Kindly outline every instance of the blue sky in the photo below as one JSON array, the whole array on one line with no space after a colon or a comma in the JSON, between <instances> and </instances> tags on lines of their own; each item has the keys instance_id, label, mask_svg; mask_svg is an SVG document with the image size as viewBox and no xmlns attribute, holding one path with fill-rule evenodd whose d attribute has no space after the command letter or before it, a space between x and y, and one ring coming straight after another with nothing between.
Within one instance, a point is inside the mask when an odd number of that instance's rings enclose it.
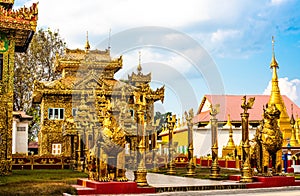
<instances>
[{"instance_id":1,"label":"blue sky","mask_svg":"<svg viewBox=\"0 0 300 196\"><path fill-rule=\"evenodd\" d=\"M203 95L212 93L207 78L214 77L222 82L225 94L258 94L269 93L268 86L271 76L269 67L272 52L271 37L275 35L275 54L280 67L278 72L282 94L286 94L300 106L300 1L294 0L263 0L259 1L245 0L188 0L184 1L172 0L153 0L149 1L133 0L88 0L84 1L74 0L39 0L39 15L38 28L45 28L58 29L69 48L83 48L87 31L89 31L89 39L92 48L103 47L97 49L105 49L108 35L111 28L111 40L112 54L116 45L117 35L124 35L123 31L146 26L152 26L170 29L181 33L197 42L206 52L205 59L211 58L209 62L213 62L218 71L211 76L204 75L197 67L202 66L193 64L189 59L198 54L192 50L187 54L161 47L145 47L133 48L123 53L124 63L124 71L117 76L125 77L135 69L138 62L138 51L142 52L142 63L145 71L155 71L158 76L152 87L156 87L166 83L167 90L165 103L157 106L161 111L172 111L180 115L191 107L196 110ZM15 0L15 7L24 5L29 6L34 0ZM171 44L184 44L173 38ZM164 71L159 71L162 66L169 67Z\"/></svg>"}]
</instances>

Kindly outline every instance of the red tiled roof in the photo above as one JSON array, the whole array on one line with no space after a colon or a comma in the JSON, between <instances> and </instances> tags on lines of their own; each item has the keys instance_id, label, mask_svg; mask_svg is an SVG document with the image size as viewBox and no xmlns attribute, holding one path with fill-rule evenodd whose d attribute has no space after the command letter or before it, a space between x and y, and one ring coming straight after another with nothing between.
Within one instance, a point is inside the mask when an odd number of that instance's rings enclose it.
<instances>
[{"instance_id":1,"label":"red tiled roof","mask_svg":"<svg viewBox=\"0 0 300 196\"><path fill-rule=\"evenodd\" d=\"M244 111L241 107L242 101L242 97L245 95L205 95L202 100L199 107L197 114L193 119L195 123L209 121L210 117L209 111L202 111L204 104L208 101L213 104L220 104L220 111L217 117L219 121L227 121L227 115L230 114L231 121L241 121L241 117L240 114ZM262 119L263 110L263 106L269 101L270 95L247 95L247 100L251 97L255 97L255 101L252 109L248 109L249 117L249 121L258 121ZM286 96L282 95L283 100L285 104L288 116L291 116L291 106L293 103L293 112L294 116L299 115L300 117L300 108L292 101Z\"/></svg>"}]
</instances>

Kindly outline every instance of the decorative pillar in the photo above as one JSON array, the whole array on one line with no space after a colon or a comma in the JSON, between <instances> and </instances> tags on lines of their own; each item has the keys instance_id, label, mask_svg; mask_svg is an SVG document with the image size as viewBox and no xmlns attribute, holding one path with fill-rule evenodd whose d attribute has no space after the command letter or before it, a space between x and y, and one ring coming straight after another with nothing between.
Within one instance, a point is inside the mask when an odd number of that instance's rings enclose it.
<instances>
[{"instance_id":1,"label":"decorative pillar","mask_svg":"<svg viewBox=\"0 0 300 196\"><path fill-rule=\"evenodd\" d=\"M168 167L167 174L172 175L176 174L176 172L175 168L176 168L173 158L173 150L174 152L173 145L173 141L172 141L174 126L176 122L176 115L171 116L173 117L168 116L167 119L167 124L169 132L169 141L168 146L169 150L168 159Z\"/></svg>"},{"instance_id":2,"label":"decorative pillar","mask_svg":"<svg viewBox=\"0 0 300 196\"><path fill-rule=\"evenodd\" d=\"M190 109L189 114L189 116L187 112L185 112L185 117L187 122L188 130L188 160L187 171L186 176L194 176L195 174L195 166L193 156L193 150L194 152L193 143L193 123L192 121L194 116L193 109Z\"/></svg>"},{"instance_id":3,"label":"decorative pillar","mask_svg":"<svg viewBox=\"0 0 300 196\"><path fill-rule=\"evenodd\" d=\"M159 170L158 164L157 161L157 150L158 152L157 145L157 134L156 129L159 125L160 119L157 119L155 124L152 127L153 130L152 135L151 144L152 148L152 152L153 168L153 172L158 172Z\"/></svg>"},{"instance_id":4,"label":"decorative pillar","mask_svg":"<svg viewBox=\"0 0 300 196\"><path fill-rule=\"evenodd\" d=\"M135 97L137 101L136 103L137 109L136 115L137 123L137 169L134 173L135 177L135 182L136 182L138 186L148 186L147 179L146 180L147 171L145 165L145 135L144 116L144 107L146 104L144 95L138 92L136 92Z\"/></svg>"},{"instance_id":5,"label":"decorative pillar","mask_svg":"<svg viewBox=\"0 0 300 196\"><path fill-rule=\"evenodd\" d=\"M244 96L242 100L243 100L243 102L241 106L244 110L242 114L241 112L242 126L242 158L241 173L241 177L240 182L247 183L247 182L251 182L253 181L252 176L252 169L250 163L250 153L249 134L249 122L248 124L249 113L247 113L247 110L252 108L252 107L254 103L255 97L253 98L249 98L248 102L246 102L246 96Z\"/></svg>"},{"instance_id":6,"label":"decorative pillar","mask_svg":"<svg viewBox=\"0 0 300 196\"><path fill-rule=\"evenodd\" d=\"M210 123L211 121L211 128L212 148L211 146L212 154L212 161L211 172L209 178L214 179L219 179L220 177L220 168L218 162L218 141L217 134L218 136L217 124L218 120L217 120L216 116L219 112L219 104L218 104L214 106L210 105L211 109L210 113L211 117Z\"/></svg>"}]
</instances>

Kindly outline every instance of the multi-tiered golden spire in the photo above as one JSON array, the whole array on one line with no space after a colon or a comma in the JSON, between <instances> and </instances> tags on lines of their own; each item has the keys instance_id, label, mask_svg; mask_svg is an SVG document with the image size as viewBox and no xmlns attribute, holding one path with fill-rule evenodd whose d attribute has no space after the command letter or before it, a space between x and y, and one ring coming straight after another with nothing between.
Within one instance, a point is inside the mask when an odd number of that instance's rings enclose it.
<instances>
[{"instance_id":1,"label":"multi-tiered golden spire","mask_svg":"<svg viewBox=\"0 0 300 196\"><path fill-rule=\"evenodd\" d=\"M88 51L89 51L90 47L88 36L88 30L86 36L85 50Z\"/></svg>"},{"instance_id":2,"label":"multi-tiered golden spire","mask_svg":"<svg viewBox=\"0 0 300 196\"><path fill-rule=\"evenodd\" d=\"M296 132L295 134L296 130L295 123L296 122L293 115L293 105L292 103L291 108L292 112L290 122L292 130L291 132L290 145L292 146L296 146L298 142L296 138Z\"/></svg>"},{"instance_id":3,"label":"multi-tiered golden spire","mask_svg":"<svg viewBox=\"0 0 300 196\"><path fill-rule=\"evenodd\" d=\"M233 133L232 126L230 118L230 114L228 114L228 119L226 124L223 128L228 126L229 128L229 139L227 145L227 147L231 148L235 148L235 146L233 138Z\"/></svg>"},{"instance_id":4,"label":"multi-tiered golden spire","mask_svg":"<svg viewBox=\"0 0 300 196\"><path fill-rule=\"evenodd\" d=\"M281 111L281 113L279 121L280 130L282 131L284 140L284 146L290 137L291 139L291 135L292 129L290 124L290 120L286 110L286 108L281 95L278 83L277 69L279 68L278 64L275 57L274 44L274 37L272 37L272 60L270 66L270 67L273 71L272 76L272 88L269 102L268 105L275 104L277 108Z\"/></svg>"}]
</instances>

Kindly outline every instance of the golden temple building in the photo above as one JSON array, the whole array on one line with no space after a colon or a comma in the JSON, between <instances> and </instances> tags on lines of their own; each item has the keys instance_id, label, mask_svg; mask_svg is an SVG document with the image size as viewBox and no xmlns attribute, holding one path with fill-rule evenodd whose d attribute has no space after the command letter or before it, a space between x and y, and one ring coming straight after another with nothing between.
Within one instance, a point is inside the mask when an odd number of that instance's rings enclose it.
<instances>
[{"instance_id":1,"label":"golden temple building","mask_svg":"<svg viewBox=\"0 0 300 196\"><path fill-rule=\"evenodd\" d=\"M52 82L47 82L35 81L33 97L33 103L40 104L41 110L41 125L38 137L39 145L39 155L61 155L71 157L76 163L78 169L85 169L84 165L96 163L97 171L90 170L91 178L101 181L106 181L110 178L106 175L108 170L103 173L103 164L114 165L119 165L115 159L125 159L124 154L126 144L130 149L130 154L135 156L137 151L151 148L148 141L156 139L149 136L154 134L154 102L164 99L164 86L155 90L150 89L151 73L143 75L140 61L137 69L138 73L133 73L128 76L128 80L119 81L114 78L115 73L119 71L123 65L122 56L115 59L111 58L109 48L103 51L99 50L90 50L90 46L87 38L85 50L77 49L74 50L66 49L63 55L57 55L55 65L55 71L61 73L62 77ZM121 181L125 180L125 175L115 172L119 170L114 169L113 175L112 179Z\"/></svg>"},{"instance_id":2,"label":"golden temple building","mask_svg":"<svg viewBox=\"0 0 300 196\"><path fill-rule=\"evenodd\" d=\"M12 10L14 0L0 0L0 101L0 170L0 174L10 173L11 169L12 149L12 134L13 112L13 92L14 84L13 86L14 70L14 58L15 52L24 52L26 51L35 31L36 31L38 12L37 4L34 4L29 8L24 7L17 10Z\"/></svg>"}]
</instances>

